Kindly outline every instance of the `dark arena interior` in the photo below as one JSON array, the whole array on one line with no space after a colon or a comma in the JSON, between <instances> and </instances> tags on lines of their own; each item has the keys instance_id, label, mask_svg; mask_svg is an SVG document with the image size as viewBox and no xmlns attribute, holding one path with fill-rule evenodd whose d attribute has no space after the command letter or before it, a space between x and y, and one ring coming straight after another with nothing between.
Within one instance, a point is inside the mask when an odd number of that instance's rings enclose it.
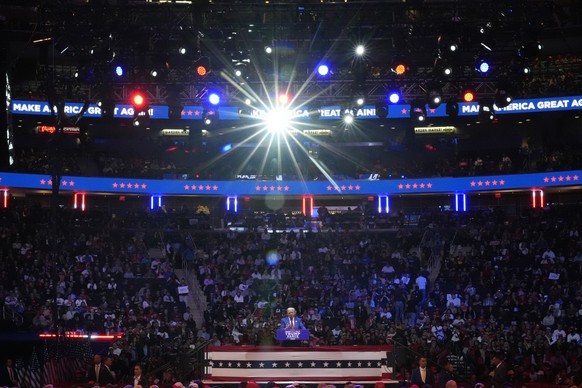
<instances>
[{"instance_id":1,"label":"dark arena interior","mask_svg":"<svg viewBox=\"0 0 582 388\"><path fill-rule=\"evenodd\" d=\"M0 16L0 387L39 388L276 388L517 388L582 387L582 0L2 0Z\"/></svg>"}]
</instances>

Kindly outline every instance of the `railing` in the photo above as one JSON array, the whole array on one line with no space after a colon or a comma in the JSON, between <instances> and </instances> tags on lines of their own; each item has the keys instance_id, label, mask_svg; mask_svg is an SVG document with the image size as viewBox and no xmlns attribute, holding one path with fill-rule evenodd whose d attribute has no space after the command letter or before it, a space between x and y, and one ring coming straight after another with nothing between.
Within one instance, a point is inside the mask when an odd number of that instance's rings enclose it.
<instances>
[{"instance_id":1,"label":"railing","mask_svg":"<svg viewBox=\"0 0 582 388\"><path fill-rule=\"evenodd\" d=\"M23 316L19 313L6 306L2 306L2 316L3 320L8 320L12 322L15 326L22 326L24 322Z\"/></svg>"},{"instance_id":2,"label":"railing","mask_svg":"<svg viewBox=\"0 0 582 388\"><path fill-rule=\"evenodd\" d=\"M183 381L189 381L195 379L201 379L205 371L207 352L207 348L212 341L208 340L200 344L199 344L194 348L178 356L177 360L173 362L168 362L154 369L149 374L158 375L159 373L171 368L177 372L175 375Z\"/></svg>"}]
</instances>

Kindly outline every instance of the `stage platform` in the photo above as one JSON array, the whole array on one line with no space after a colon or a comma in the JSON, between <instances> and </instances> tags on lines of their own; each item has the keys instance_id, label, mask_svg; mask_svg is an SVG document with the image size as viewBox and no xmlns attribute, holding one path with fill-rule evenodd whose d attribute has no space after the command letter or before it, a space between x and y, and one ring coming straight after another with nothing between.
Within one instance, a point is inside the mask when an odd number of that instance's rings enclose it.
<instances>
[{"instance_id":1,"label":"stage platform","mask_svg":"<svg viewBox=\"0 0 582 388\"><path fill-rule=\"evenodd\" d=\"M250 381L261 382L274 381L280 384L288 385L294 382L312 385L325 382L343 385L349 381L358 384L373 384L380 381L390 385L399 383L393 379L392 354L392 345L382 346L332 346L308 347L252 346L231 346L209 347L206 354L205 380L211 382L209 385L222 385Z\"/></svg>"},{"instance_id":2,"label":"stage platform","mask_svg":"<svg viewBox=\"0 0 582 388\"><path fill-rule=\"evenodd\" d=\"M343 380L330 380L328 381L304 380L282 381L278 380L275 381L280 388L284 388L288 385L299 383L300 384L304 384L310 386L316 386L322 383L332 384L339 388L341 388L349 381ZM237 386L246 381L224 381L202 380L205 385L216 386ZM406 382L400 382L396 380L381 380L377 381L385 384L385 387L389 387L391 388L405 386ZM374 386L378 382L367 381L351 381L351 383L368 387ZM266 385L269 381L265 380L257 380L256 384Z\"/></svg>"}]
</instances>

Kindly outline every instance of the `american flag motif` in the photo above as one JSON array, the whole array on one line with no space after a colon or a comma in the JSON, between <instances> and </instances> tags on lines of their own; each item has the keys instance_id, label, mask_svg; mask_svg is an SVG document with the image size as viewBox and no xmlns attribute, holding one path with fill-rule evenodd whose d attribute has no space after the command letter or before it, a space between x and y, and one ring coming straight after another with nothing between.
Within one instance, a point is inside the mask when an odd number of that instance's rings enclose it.
<instances>
[{"instance_id":1,"label":"american flag motif","mask_svg":"<svg viewBox=\"0 0 582 388\"><path fill-rule=\"evenodd\" d=\"M207 377L215 381L240 380L299 380L303 379L312 380L350 380L367 381L390 380L392 376L392 367L387 364L387 355L391 350L391 346L350 346L303 348L257 347L230 347L210 347L208 352L207 367Z\"/></svg>"}]
</instances>

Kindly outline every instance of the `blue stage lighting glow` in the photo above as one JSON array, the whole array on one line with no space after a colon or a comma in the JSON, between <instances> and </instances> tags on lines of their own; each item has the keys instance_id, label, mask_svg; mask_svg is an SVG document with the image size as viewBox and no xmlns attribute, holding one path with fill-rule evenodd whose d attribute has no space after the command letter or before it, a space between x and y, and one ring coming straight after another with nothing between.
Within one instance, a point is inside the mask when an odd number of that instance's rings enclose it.
<instances>
[{"instance_id":1,"label":"blue stage lighting glow","mask_svg":"<svg viewBox=\"0 0 582 388\"><path fill-rule=\"evenodd\" d=\"M318 74L321 76L325 76L329 74L329 67L327 65L323 64L318 67Z\"/></svg>"},{"instance_id":2,"label":"blue stage lighting glow","mask_svg":"<svg viewBox=\"0 0 582 388\"><path fill-rule=\"evenodd\" d=\"M400 95L399 93L394 91L395 92L390 92L389 97L389 99L390 103L395 104L397 104L400 100Z\"/></svg>"},{"instance_id":3,"label":"blue stage lighting glow","mask_svg":"<svg viewBox=\"0 0 582 388\"><path fill-rule=\"evenodd\" d=\"M478 70L482 73L487 73L490 69L490 65L489 63L485 61L481 61L479 64Z\"/></svg>"},{"instance_id":4,"label":"blue stage lighting glow","mask_svg":"<svg viewBox=\"0 0 582 388\"><path fill-rule=\"evenodd\" d=\"M219 104L221 99L219 94L215 93L210 93L208 97L208 101L213 105L217 105Z\"/></svg>"},{"instance_id":5,"label":"blue stage lighting glow","mask_svg":"<svg viewBox=\"0 0 582 388\"><path fill-rule=\"evenodd\" d=\"M124 70L122 66L119 65L115 67L115 73L118 77L122 77L124 73Z\"/></svg>"}]
</instances>

